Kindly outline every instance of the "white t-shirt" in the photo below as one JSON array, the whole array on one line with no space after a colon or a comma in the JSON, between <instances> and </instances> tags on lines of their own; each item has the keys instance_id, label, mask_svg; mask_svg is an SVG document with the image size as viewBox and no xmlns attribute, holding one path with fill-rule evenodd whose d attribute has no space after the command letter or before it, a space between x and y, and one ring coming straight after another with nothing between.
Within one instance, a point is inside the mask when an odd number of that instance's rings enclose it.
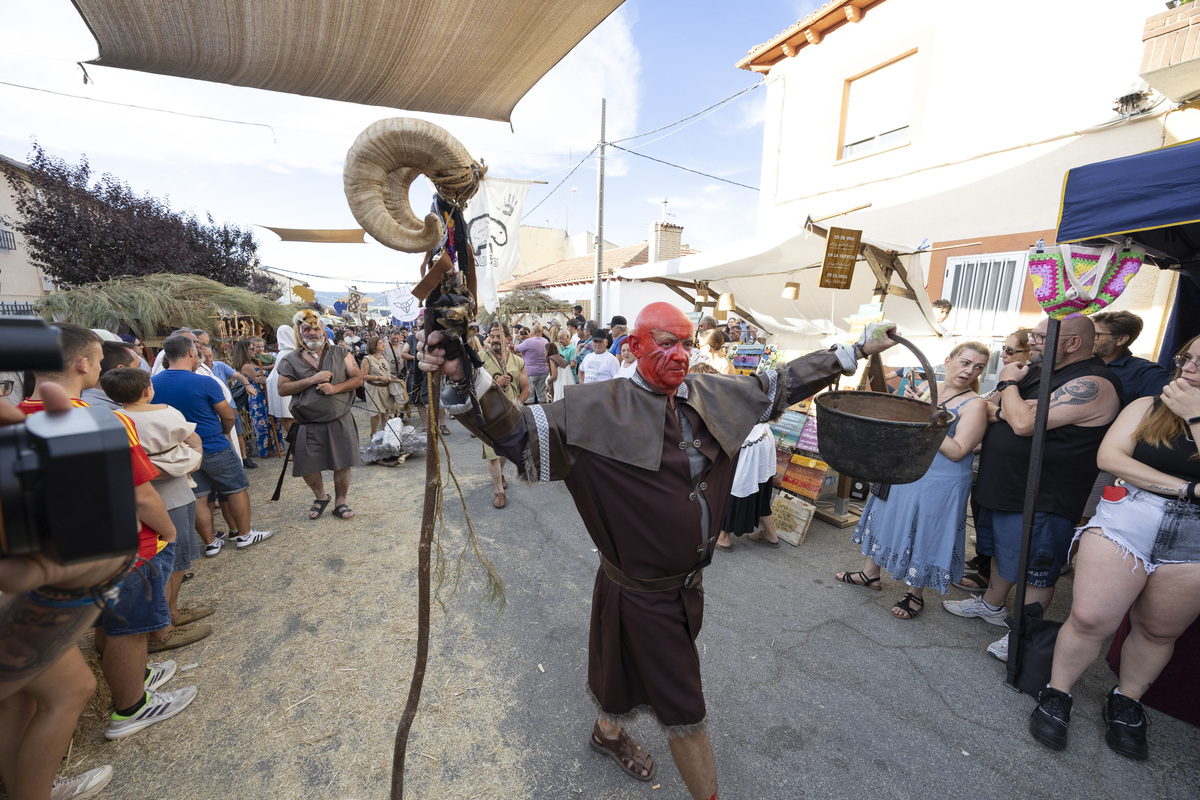
<instances>
[{"instance_id":1,"label":"white t-shirt","mask_svg":"<svg viewBox=\"0 0 1200 800\"><path fill-rule=\"evenodd\" d=\"M619 359L607 352L593 353L586 356L580 365L579 370L584 376L584 384L611 379L615 377L619 368Z\"/></svg>"},{"instance_id":2,"label":"white t-shirt","mask_svg":"<svg viewBox=\"0 0 1200 800\"><path fill-rule=\"evenodd\" d=\"M618 378L631 378L636 371L637 366L637 362L635 361L627 365L621 366L618 370L616 376Z\"/></svg>"}]
</instances>

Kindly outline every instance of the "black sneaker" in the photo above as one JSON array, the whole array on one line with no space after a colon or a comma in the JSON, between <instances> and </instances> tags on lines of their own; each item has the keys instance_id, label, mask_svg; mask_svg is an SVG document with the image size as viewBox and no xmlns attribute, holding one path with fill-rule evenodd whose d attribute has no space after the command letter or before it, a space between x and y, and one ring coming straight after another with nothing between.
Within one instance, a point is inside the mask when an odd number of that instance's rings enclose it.
<instances>
[{"instance_id":1,"label":"black sneaker","mask_svg":"<svg viewBox=\"0 0 1200 800\"><path fill-rule=\"evenodd\" d=\"M1105 740L1110 749L1119 754L1137 760L1145 760L1148 756L1146 729L1149 723L1142 704L1137 701L1116 693L1116 687L1108 694L1103 714L1103 718L1107 726Z\"/></svg>"},{"instance_id":2,"label":"black sneaker","mask_svg":"<svg viewBox=\"0 0 1200 800\"><path fill-rule=\"evenodd\" d=\"M255 469L258 465L253 460L249 458L243 459L243 464L244 468L251 469Z\"/></svg>"},{"instance_id":3,"label":"black sneaker","mask_svg":"<svg viewBox=\"0 0 1200 800\"><path fill-rule=\"evenodd\" d=\"M1071 696L1053 688L1047 687L1040 692L1037 706L1030 717L1029 726L1030 734L1038 741L1054 750L1063 750L1067 743L1068 729L1072 700Z\"/></svg>"}]
</instances>

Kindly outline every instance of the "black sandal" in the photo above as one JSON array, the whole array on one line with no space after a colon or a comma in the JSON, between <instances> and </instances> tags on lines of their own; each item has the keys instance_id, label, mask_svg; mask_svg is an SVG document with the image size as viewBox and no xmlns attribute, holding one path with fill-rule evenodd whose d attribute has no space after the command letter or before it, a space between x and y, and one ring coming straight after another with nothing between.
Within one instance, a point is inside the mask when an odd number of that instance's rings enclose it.
<instances>
[{"instance_id":1,"label":"black sandal","mask_svg":"<svg viewBox=\"0 0 1200 800\"><path fill-rule=\"evenodd\" d=\"M313 505L309 508L309 516L310 520L315 520L320 518L323 514L326 508L333 499L328 497L323 500L315 500ZM316 516L312 516L315 512Z\"/></svg>"},{"instance_id":2,"label":"black sandal","mask_svg":"<svg viewBox=\"0 0 1200 800\"><path fill-rule=\"evenodd\" d=\"M840 577L835 576L841 582L852 585L871 589L877 591L882 591L881 576L877 576L873 578L869 578L862 570L858 572L843 572Z\"/></svg>"},{"instance_id":3,"label":"black sandal","mask_svg":"<svg viewBox=\"0 0 1200 800\"><path fill-rule=\"evenodd\" d=\"M347 505L349 504L342 504L335 507L332 514L340 519L348 519L353 517L355 513L352 508Z\"/></svg>"},{"instance_id":4,"label":"black sandal","mask_svg":"<svg viewBox=\"0 0 1200 800\"><path fill-rule=\"evenodd\" d=\"M924 605L923 599L908 591L904 597L893 606L892 613L897 619L908 620L914 619L920 614L923 609ZM908 616L901 616L895 613L896 609L902 610ZM913 607L913 603L917 604L916 608Z\"/></svg>"}]
</instances>

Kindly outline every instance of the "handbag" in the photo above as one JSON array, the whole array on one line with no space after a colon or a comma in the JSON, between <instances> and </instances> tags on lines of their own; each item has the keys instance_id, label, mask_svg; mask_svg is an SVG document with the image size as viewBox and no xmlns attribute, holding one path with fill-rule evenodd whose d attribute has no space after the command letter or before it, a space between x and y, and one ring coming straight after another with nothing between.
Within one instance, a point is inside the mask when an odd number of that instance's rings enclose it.
<instances>
[{"instance_id":1,"label":"handbag","mask_svg":"<svg viewBox=\"0 0 1200 800\"><path fill-rule=\"evenodd\" d=\"M1065 244L1042 250L1040 245L1030 249L1028 267L1036 299L1049 316L1058 319L1096 313L1109 305L1121 295L1144 261L1146 254L1111 244L1099 248Z\"/></svg>"},{"instance_id":2,"label":"handbag","mask_svg":"<svg viewBox=\"0 0 1200 800\"><path fill-rule=\"evenodd\" d=\"M389 393L398 404L406 404L408 401L408 394L403 381L394 381L389 384Z\"/></svg>"},{"instance_id":3,"label":"handbag","mask_svg":"<svg viewBox=\"0 0 1200 800\"><path fill-rule=\"evenodd\" d=\"M1049 682L1057 636L1062 623L1057 621L1044 619L1042 605L1036 602L1025 605L1021 629L1021 661L1018 667L1015 687L1020 691L1036 698ZM1014 620L1011 615L1005 620L1011 629Z\"/></svg>"}]
</instances>

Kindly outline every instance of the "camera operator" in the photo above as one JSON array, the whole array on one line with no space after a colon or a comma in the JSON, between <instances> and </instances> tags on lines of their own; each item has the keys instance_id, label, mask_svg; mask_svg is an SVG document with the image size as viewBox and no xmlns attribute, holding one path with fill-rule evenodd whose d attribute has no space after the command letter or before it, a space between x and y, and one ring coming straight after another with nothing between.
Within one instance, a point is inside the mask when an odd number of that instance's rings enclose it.
<instances>
[{"instance_id":1,"label":"camera operator","mask_svg":"<svg viewBox=\"0 0 1200 800\"><path fill-rule=\"evenodd\" d=\"M96 629L96 648L104 657L101 668L112 693L114 709L106 735L109 739L123 738L147 726L168 719L183 710L196 696L195 686L162 693L155 690L174 673L174 662L147 667L147 635L171 626L165 588L174 560L175 527L158 493L149 482L159 474L140 444L133 421L121 412L114 412L126 427L132 459L138 530L138 555L144 563L125 580L110 611L101 616L102 627ZM101 340L92 330L68 323L58 323L64 369L57 372L37 372L35 392L17 407L29 414L43 409L42 393L46 387L56 384L65 390L76 406L87 406L79 397L83 390L97 385L102 355ZM99 476L79 476L84 480L94 480Z\"/></svg>"},{"instance_id":2,"label":"camera operator","mask_svg":"<svg viewBox=\"0 0 1200 800\"><path fill-rule=\"evenodd\" d=\"M98 605L81 600L109 593L127 572L131 560L118 556L65 566L41 552L0 558L0 753L0 776L10 797L72 797L99 790L111 780L112 770L107 764L64 782L54 778L81 712L95 690L95 679L74 642L96 620ZM46 385L41 394L46 410L63 413L73 406L66 390L57 385ZM8 403L0 403L0 425L20 424L25 415Z\"/></svg>"}]
</instances>

